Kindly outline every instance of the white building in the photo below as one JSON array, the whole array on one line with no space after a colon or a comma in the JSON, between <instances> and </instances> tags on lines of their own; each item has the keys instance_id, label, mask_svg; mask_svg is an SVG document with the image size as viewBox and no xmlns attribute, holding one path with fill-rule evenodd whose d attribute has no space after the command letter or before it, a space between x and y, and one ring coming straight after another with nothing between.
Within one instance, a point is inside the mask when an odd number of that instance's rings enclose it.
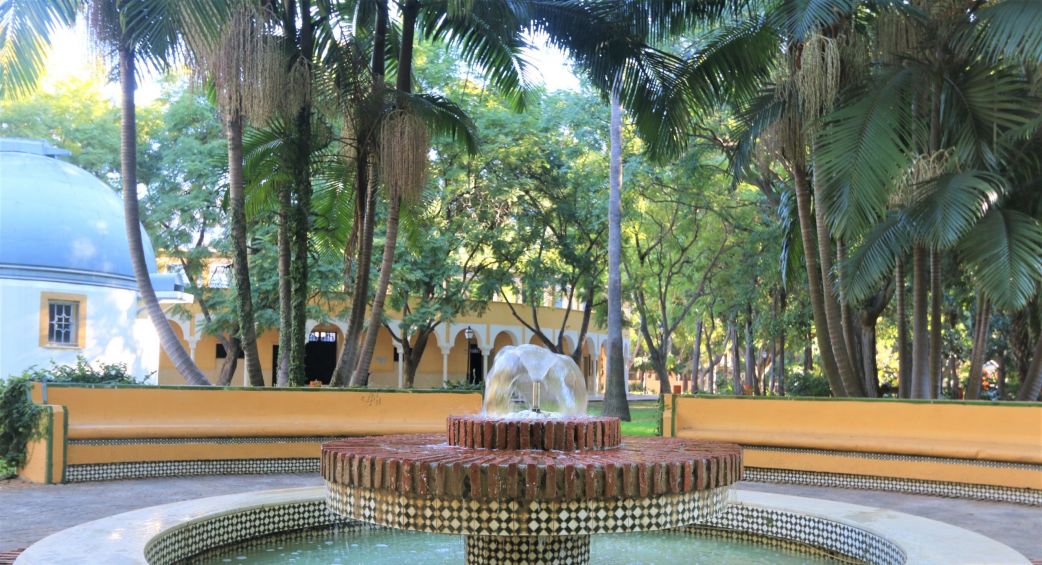
<instances>
[{"instance_id":1,"label":"white building","mask_svg":"<svg viewBox=\"0 0 1042 565\"><path fill-rule=\"evenodd\" d=\"M121 199L109 186L80 168L59 159L69 153L38 140L0 139L0 379L19 374L32 365L47 368L52 360L60 364L74 364L78 354L90 360L126 364L131 374L139 376L157 372L159 361L158 339L146 316L139 317L139 299L129 255ZM143 233L146 257L151 273L156 271L153 247L147 235ZM172 277L157 278L158 290L174 290Z\"/></svg>"}]
</instances>

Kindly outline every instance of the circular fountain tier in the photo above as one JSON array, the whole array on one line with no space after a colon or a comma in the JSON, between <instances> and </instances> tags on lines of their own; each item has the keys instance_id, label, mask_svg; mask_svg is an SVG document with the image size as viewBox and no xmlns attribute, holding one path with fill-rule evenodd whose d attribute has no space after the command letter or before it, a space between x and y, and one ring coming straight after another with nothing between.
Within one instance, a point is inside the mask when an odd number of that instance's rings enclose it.
<instances>
[{"instance_id":1,"label":"circular fountain tier","mask_svg":"<svg viewBox=\"0 0 1042 565\"><path fill-rule=\"evenodd\" d=\"M532 419L470 416L449 418L448 435L413 435L351 438L322 445L321 472L327 483L329 507L335 512L350 518L399 529L464 535L467 563L589 563L589 534L645 531L678 527L713 516L726 505L727 486L741 478L741 448L736 445L670 438L620 438L618 419L583 417Z\"/></svg>"}]
</instances>

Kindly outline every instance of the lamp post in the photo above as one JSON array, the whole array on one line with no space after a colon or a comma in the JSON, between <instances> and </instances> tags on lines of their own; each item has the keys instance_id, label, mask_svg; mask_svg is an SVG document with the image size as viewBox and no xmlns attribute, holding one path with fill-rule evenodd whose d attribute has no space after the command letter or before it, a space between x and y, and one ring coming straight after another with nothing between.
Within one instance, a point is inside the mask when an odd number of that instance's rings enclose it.
<instances>
[{"instance_id":1,"label":"lamp post","mask_svg":"<svg viewBox=\"0 0 1042 565\"><path fill-rule=\"evenodd\" d=\"M467 377L466 382L469 384L473 384L473 372L471 354L471 346L474 335L473 329L468 325L464 332L467 343Z\"/></svg>"}]
</instances>

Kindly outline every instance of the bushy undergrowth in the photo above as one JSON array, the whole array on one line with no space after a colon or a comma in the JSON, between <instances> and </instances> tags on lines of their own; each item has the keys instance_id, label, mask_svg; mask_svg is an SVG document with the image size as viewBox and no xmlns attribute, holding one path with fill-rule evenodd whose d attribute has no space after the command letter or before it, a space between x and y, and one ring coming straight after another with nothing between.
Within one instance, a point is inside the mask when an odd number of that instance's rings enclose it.
<instances>
[{"instance_id":1,"label":"bushy undergrowth","mask_svg":"<svg viewBox=\"0 0 1042 565\"><path fill-rule=\"evenodd\" d=\"M139 380L130 375L125 364L117 363L91 363L80 355L74 365L62 365L52 362L50 368L29 367L23 374L0 382L0 479L7 478L16 474L18 469L24 465L27 454L26 449L29 442L36 438L39 432L39 417L43 409L32 402L30 394L33 382L94 384L101 385L125 385L142 384L145 379Z\"/></svg>"},{"instance_id":2,"label":"bushy undergrowth","mask_svg":"<svg viewBox=\"0 0 1042 565\"><path fill-rule=\"evenodd\" d=\"M31 382L26 376L12 378L0 383L0 479L12 475L25 463L27 444L38 434L38 420L42 409L30 400Z\"/></svg>"}]
</instances>

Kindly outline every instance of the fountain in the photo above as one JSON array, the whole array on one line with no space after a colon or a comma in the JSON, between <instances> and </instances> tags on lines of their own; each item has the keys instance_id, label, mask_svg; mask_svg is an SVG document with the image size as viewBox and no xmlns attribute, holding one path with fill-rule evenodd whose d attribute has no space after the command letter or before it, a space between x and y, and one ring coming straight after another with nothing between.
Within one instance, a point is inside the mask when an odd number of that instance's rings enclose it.
<instances>
[{"instance_id":1,"label":"fountain","mask_svg":"<svg viewBox=\"0 0 1042 565\"><path fill-rule=\"evenodd\" d=\"M675 528L710 518L725 508L728 486L741 477L741 449L737 445L668 438L622 438L618 418L586 416L587 400L583 376L571 358L532 345L502 348L487 379L482 415L448 417L446 435L408 435L352 438L323 444L320 470L327 484L327 506L341 516L396 529L462 535L468 565L518 563L589 564L590 534L648 531Z\"/></svg>"}]
</instances>

